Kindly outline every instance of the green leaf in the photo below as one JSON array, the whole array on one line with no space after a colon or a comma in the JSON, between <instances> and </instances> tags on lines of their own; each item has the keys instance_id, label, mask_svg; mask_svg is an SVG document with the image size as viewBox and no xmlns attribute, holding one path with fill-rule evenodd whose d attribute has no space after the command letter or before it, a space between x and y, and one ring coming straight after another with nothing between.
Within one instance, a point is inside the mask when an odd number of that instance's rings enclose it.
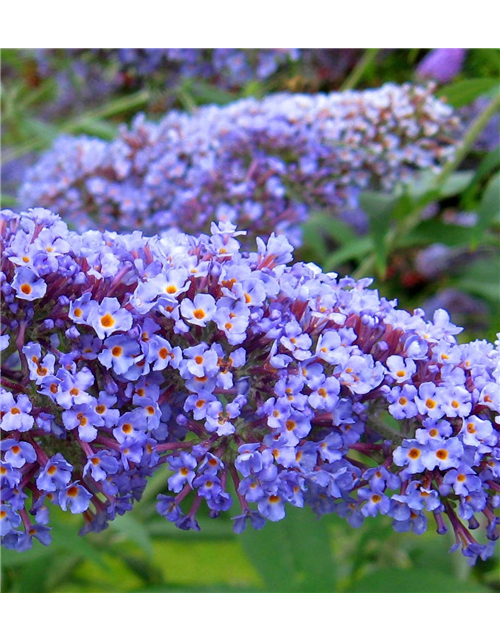
<instances>
[{"instance_id":1,"label":"green leaf","mask_svg":"<svg viewBox=\"0 0 500 640\"><path fill-rule=\"evenodd\" d=\"M314 227L318 231L325 234L329 238L339 244L345 244L352 241L357 238L351 226L337 217L333 212L325 211L321 211L319 212L314 212L304 226L305 228L309 225Z\"/></svg>"},{"instance_id":2,"label":"green leaf","mask_svg":"<svg viewBox=\"0 0 500 640\"><path fill-rule=\"evenodd\" d=\"M406 191L400 196L395 204L392 214L392 217L397 220L402 220L415 210L416 203L411 195L408 190L404 190Z\"/></svg>"},{"instance_id":3,"label":"green leaf","mask_svg":"<svg viewBox=\"0 0 500 640\"><path fill-rule=\"evenodd\" d=\"M393 568L386 568L366 575L354 583L352 591L356 593L481 593L488 592L490 590L475 583L459 581L451 575L435 571L431 569L421 569L405 570Z\"/></svg>"},{"instance_id":4,"label":"green leaf","mask_svg":"<svg viewBox=\"0 0 500 640\"><path fill-rule=\"evenodd\" d=\"M80 562L79 558L59 550L57 555L49 562L42 558L34 561L17 573L17 579L12 587L14 591L29 593L47 593L52 592L73 572L75 568Z\"/></svg>"},{"instance_id":5,"label":"green leaf","mask_svg":"<svg viewBox=\"0 0 500 640\"><path fill-rule=\"evenodd\" d=\"M274 592L334 592L336 584L335 577L335 566L332 554L329 531L325 520L315 520L314 514L309 510L290 507L285 518L279 522L269 523L261 530L247 529L241 536L243 548L263 579L267 590Z\"/></svg>"},{"instance_id":6,"label":"green leaf","mask_svg":"<svg viewBox=\"0 0 500 640\"><path fill-rule=\"evenodd\" d=\"M462 193L470 184L475 175L474 171L457 171L452 173L440 188L440 198L442 199L451 197Z\"/></svg>"},{"instance_id":7,"label":"green leaf","mask_svg":"<svg viewBox=\"0 0 500 640\"><path fill-rule=\"evenodd\" d=\"M500 164L500 145L494 149L486 154L475 173L474 182L480 180L490 172L496 169Z\"/></svg>"},{"instance_id":8,"label":"green leaf","mask_svg":"<svg viewBox=\"0 0 500 640\"><path fill-rule=\"evenodd\" d=\"M1 194L1 207L4 208L8 208L16 206L17 202L17 198L13 196L6 194Z\"/></svg>"},{"instance_id":9,"label":"green leaf","mask_svg":"<svg viewBox=\"0 0 500 640\"><path fill-rule=\"evenodd\" d=\"M393 534L392 529L388 523L379 518L367 518L363 524L357 536L357 542L353 552L354 557L351 571L351 575L356 575L365 565L370 564L377 559L384 547L387 546L387 542Z\"/></svg>"},{"instance_id":10,"label":"green leaf","mask_svg":"<svg viewBox=\"0 0 500 640\"><path fill-rule=\"evenodd\" d=\"M118 129L117 127L108 121L96 119L89 119L80 123L73 131L74 134L83 134L91 136L95 136L109 141L113 140L116 136Z\"/></svg>"},{"instance_id":11,"label":"green leaf","mask_svg":"<svg viewBox=\"0 0 500 640\"><path fill-rule=\"evenodd\" d=\"M216 104L223 105L233 102L235 98L234 94L229 93L223 90L201 81L198 80L194 83L189 83L189 89L192 95L196 98L198 103Z\"/></svg>"},{"instance_id":12,"label":"green leaf","mask_svg":"<svg viewBox=\"0 0 500 640\"><path fill-rule=\"evenodd\" d=\"M150 534L146 526L129 513L121 517L116 519L110 523L110 529L114 530L122 534L126 538L134 542L149 556L153 556L153 548Z\"/></svg>"},{"instance_id":13,"label":"green leaf","mask_svg":"<svg viewBox=\"0 0 500 640\"><path fill-rule=\"evenodd\" d=\"M27 51L29 54L29 50L23 50L21 56L21 50L17 49L1 48L0 51L1 60L4 66L11 65L18 66L23 63L23 56Z\"/></svg>"},{"instance_id":14,"label":"green leaf","mask_svg":"<svg viewBox=\"0 0 500 640\"><path fill-rule=\"evenodd\" d=\"M28 138L35 137L39 139L41 145L48 145L59 135L59 129L53 125L34 118L26 118L20 124L22 127L23 135Z\"/></svg>"},{"instance_id":15,"label":"green leaf","mask_svg":"<svg viewBox=\"0 0 500 640\"><path fill-rule=\"evenodd\" d=\"M30 562L29 566L25 566L22 571L18 573L18 576L14 586L14 591L24 593L42 593L47 592L46 585L50 577L52 563L48 563L44 558L39 558Z\"/></svg>"},{"instance_id":16,"label":"green leaf","mask_svg":"<svg viewBox=\"0 0 500 640\"><path fill-rule=\"evenodd\" d=\"M265 95L266 91L266 87L263 83L256 80L250 80L243 89L242 93L243 97L250 97L261 98Z\"/></svg>"},{"instance_id":17,"label":"green leaf","mask_svg":"<svg viewBox=\"0 0 500 640\"><path fill-rule=\"evenodd\" d=\"M52 557L58 554L58 549L53 545L47 547L43 546L36 541L35 541L34 546L31 550L21 553L10 549L2 548L1 559L1 564L3 569L14 567L21 567L26 564L30 564L39 560L43 560L46 564L50 564Z\"/></svg>"},{"instance_id":18,"label":"green leaf","mask_svg":"<svg viewBox=\"0 0 500 640\"><path fill-rule=\"evenodd\" d=\"M324 265L328 258L330 245L339 246L347 245L356 240L357 238L350 226L327 211L314 212L302 227L303 237L303 246L300 252L309 259L319 264Z\"/></svg>"},{"instance_id":19,"label":"green leaf","mask_svg":"<svg viewBox=\"0 0 500 640\"><path fill-rule=\"evenodd\" d=\"M134 590L133 593L255 593L261 591L253 587L240 587L221 584L213 584L208 585L204 584L199 584L187 585L172 583L149 586L143 589Z\"/></svg>"},{"instance_id":20,"label":"green leaf","mask_svg":"<svg viewBox=\"0 0 500 640\"><path fill-rule=\"evenodd\" d=\"M319 264L324 264L328 255L328 250L325 237L321 231L320 226L314 218L311 218L303 225L302 230L303 245L302 252L306 257L306 261L311 260Z\"/></svg>"},{"instance_id":21,"label":"green leaf","mask_svg":"<svg viewBox=\"0 0 500 640\"><path fill-rule=\"evenodd\" d=\"M475 294L492 302L498 304L500 299L500 284L498 281L494 282L476 281L461 281L457 283L458 288L469 293Z\"/></svg>"},{"instance_id":22,"label":"green leaf","mask_svg":"<svg viewBox=\"0 0 500 640\"><path fill-rule=\"evenodd\" d=\"M392 215L398 199L393 195L389 195L376 192L366 191L360 195L360 205L369 217L369 231L372 241L375 254L375 262L380 275L384 277L387 265L387 237L391 224Z\"/></svg>"},{"instance_id":23,"label":"green leaf","mask_svg":"<svg viewBox=\"0 0 500 640\"><path fill-rule=\"evenodd\" d=\"M74 556L84 558L97 564L102 568L106 568L103 558L103 554L90 543L95 534L90 534L86 536L79 536L76 527L59 520L52 519L51 524L52 530L53 546L62 549L69 551Z\"/></svg>"},{"instance_id":24,"label":"green leaf","mask_svg":"<svg viewBox=\"0 0 500 640\"><path fill-rule=\"evenodd\" d=\"M121 552L119 555L120 560L125 564L127 568L133 572L138 578L142 580L144 584L154 585L163 582L162 575L159 567L155 566L153 559L148 559L147 561L135 555L132 555Z\"/></svg>"},{"instance_id":25,"label":"green leaf","mask_svg":"<svg viewBox=\"0 0 500 640\"><path fill-rule=\"evenodd\" d=\"M456 108L462 107L471 103L478 97L488 92L498 86L498 80L494 78L471 78L473 79L462 80L447 86L437 92L438 97L445 98L450 105Z\"/></svg>"},{"instance_id":26,"label":"green leaf","mask_svg":"<svg viewBox=\"0 0 500 640\"><path fill-rule=\"evenodd\" d=\"M462 196L461 206L466 209L471 209L475 207L477 196L477 192L482 188L484 179L500 167L500 145L493 150L489 152L484 156L475 173L474 178Z\"/></svg>"},{"instance_id":27,"label":"green leaf","mask_svg":"<svg viewBox=\"0 0 500 640\"><path fill-rule=\"evenodd\" d=\"M500 258L496 256L488 259L477 260L470 264L467 264L461 271L457 273L455 284L461 290L484 298L491 303L495 305L500 305Z\"/></svg>"},{"instance_id":28,"label":"green leaf","mask_svg":"<svg viewBox=\"0 0 500 640\"><path fill-rule=\"evenodd\" d=\"M450 224L446 224L439 220L424 220L413 230L405 236L398 240L397 247L419 246L431 244L438 242L448 246L471 246L473 241L473 228Z\"/></svg>"},{"instance_id":29,"label":"green leaf","mask_svg":"<svg viewBox=\"0 0 500 640\"><path fill-rule=\"evenodd\" d=\"M234 535L231 522L218 522L212 520L204 524L202 519L198 518L202 530L191 535L173 525L164 519L159 519L157 515L154 520L147 524L147 530L152 537L176 540L181 540L187 544L200 542L217 541L225 539L230 539L234 540Z\"/></svg>"},{"instance_id":30,"label":"green leaf","mask_svg":"<svg viewBox=\"0 0 500 640\"><path fill-rule=\"evenodd\" d=\"M365 236L347 244L340 249L332 253L325 262L324 267L324 271L327 272L332 270L352 259L360 260L373 250L373 241L371 237Z\"/></svg>"},{"instance_id":31,"label":"green leaf","mask_svg":"<svg viewBox=\"0 0 500 640\"><path fill-rule=\"evenodd\" d=\"M223 584L236 588L249 586L260 588L262 584L260 577L244 552L241 543L241 537L233 534L232 540L222 540L214 542L197 540L198 532L190 532L182 531L186 535L184 540L154 540L154 554L155 567L159 569L162 575L161 583L174 583L186 585L188 589L193 585L204 584ZM191 538L193 542L187 543L187 538Z\"/></svg>"},{"instance_id":32,"label":"green leaf","mask_svg":"<svg viewBox=\"0 0 500 640\"><path fill-rule=\"evenodd\" d=\"M485 192L477 210L478 216L477 223L474 228L474 239L476 243L480 241L483 232L493 221L499 217L500 211L500 173L497 173L489 182L486 188Z\"/></svg>"},{"instance_id":33,"label":"green leaf","mask_svg":"<svg viewBox=\"0 0 500 640\"><path fill-rule=\"evenodd\" d=\"M415 65L418 55L420 51L420 48L414 48L409 50L408 55L408 64L411 68Z\"/></svg>"},{"instance_id":34,"label":"green leaf","mask_svg":"<svg viewBox=\"0 0 500 640\"><path fill-rule=\"evenodd\" d=\"M475 175L475 171L457 171L451 174L437 192L436 187L436 172L425 170L418 173L408 187L410 193L414 198L421 199L425 198L428 194L432 195L431 201L438 198L442 199L451 197L463 192L471 183Z\"/></svg>"}]
</instances>

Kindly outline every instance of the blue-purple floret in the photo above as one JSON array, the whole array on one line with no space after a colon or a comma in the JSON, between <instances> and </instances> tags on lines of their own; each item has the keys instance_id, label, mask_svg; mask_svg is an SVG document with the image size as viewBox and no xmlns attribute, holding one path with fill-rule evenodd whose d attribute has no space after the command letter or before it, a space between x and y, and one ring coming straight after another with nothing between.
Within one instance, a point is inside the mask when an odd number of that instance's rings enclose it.
<instances>
[{"instance_id":1,"label":"blue-purple floret","mask_svg":"<svg viewBox=\"0 0 500 640\"><path fill-rule=\"evenodd\" d=\"M81 110L83 105L95 103L96 98L106 98L121 91L153 86L162 90L190 84L194 80L199 84L210 85L226 92L239 92L249 83L266 82L268 92L285 85L292 89L307 86L310 90L322 85L338 85L364 52L360 49L308 49L286 48L250 49L232 48L124 48L120 49L31 49L32 60L36 65L36 73L40 78L55 77L59 89L56 102L47 110L49 116L61 116L75 109L75 102L79 101L77 108ZM289 83L281 72L293 70L297 77ZM172 102L175 97L175 91L169 91L162 101Z\"/></svg>"},{"instance_id":2,"label":"blue-purple floret","mask_svg":"<svg viewBox=\"0 0 500 640\"><path fill-rule=\"evenodd\" d=\"M498 535L498 511L500 507L500 348L485 341L457 344L458 329L441 309L429 321L421 310L405 312L370 288L371 279L357 280L323 272L314 264L290 263L292 247L283 236L273 236L250 253L241 251L237 229L230 223L213 224L212 235L150 237L93 231L74 233L52 212L36 208L27 213L3 212L1 222L3 293L2 335L11 336L3 353L0 405L2 502L1 521L3 544L21 551L30 547L34 537L44 544L50 543L49 503L85 518L84 532L102 530L112 519L132 509L155 469L164 468L168 476L158 500L157 512L183 529L199 529L197 514L203 508L213 517L233 509L235 531L284 518L291 508L311 508L319 515L335 512L357 528L366 517L390 517L396 531L425 532L430 514L440 534L450 526L468 559L487 558ZM47 288L42 298L23 298L13 284L20 269L27 269ZM60 246L54 259L46 260L47 247ZM227 326L244 318L235 335ZM45 241L34 246L43 231Z\"/></svg>"},{"instance_id":3,"label":"blue-purple floret","mask_svg":"<svg viewBox=\"0 0 500 640\"><path fill-rule=\"evenodd\" d=\"M447 83L460 73L466 56L467 50L462 48L441 48L431 50L419 64L416 70L417 76L434 80L440 83Z\"/></svg>"},{"instance_id":4,"label":"blue-purple floret","mask_svg":"<svg viewBox=\"0 0 500 640\"><path fill-rule=\"evenodd\" d=\"M117 55L122 67L136 78L147 77L158 73L171 82L175 76L182 78L195 78L204 80L225 89L237 89L252 80L264 81L275 73L286 63L298 60L301 55L300 49L234 49L226 48L204 49L161 48L153 49L129 49L117 49Z\"/></svg>"},{"instance_id":5,"label":"blue-purple floret","mask_svg":"<svg viewBox=\"0 0 500 640\"><path fill-rule=\"evenodd\" d=\"M66 69L58 74L58 81L66 91L70 88L72 75L78 77L82 84L89 83L94 91L105 94L136 84L144 84L152 80L167 86L178 83L187 78L196 78L224 89L231 90L240 88L251 80L264 81L274 74L286 64L301 59L301 50L292 48L261 49L199 48L195 49L179 48L123 48L119 49L38 49L33 51L38 73L41 77L46 77L54 74L61 62L67 64L72 61L71 74ZM118 73L112 78L103 72L103 61ZM61 105L67 107L70 100L60 97ZM88 97L90 88L82 92L84 97Z\"/></svg>"},{"instance_id":6,"label":"blue-purple floret","mask_svg":"<svg viewBox=\"0 0 500 640\"><path fill-rule=\"evenodd\" d=\"M255 246L255 237L269 238L273 232L286 234L294 246L301 243L300 225L309 217L310 211L323 209L356 225L359 216L352 216L361 190L372 187L389 190L419 169L438 169L453 155L460 126L451 108L433 95L432 87L386 85L379 89L314 95L274 94L262 100L243 99L226 106L204 106L192 114L170 112L158 123L148 121L141 115L112 142L86 137L61 137L29 172L18 197L22 207L43 206L53 209L77 229L127 230L142 229L152 232L179 229L188 233L209 232L211 222L230 221L249 233L242 241L250 248ZM152 296L156 281L142 290L145 298Z\"/></svg>"}]
</instances>

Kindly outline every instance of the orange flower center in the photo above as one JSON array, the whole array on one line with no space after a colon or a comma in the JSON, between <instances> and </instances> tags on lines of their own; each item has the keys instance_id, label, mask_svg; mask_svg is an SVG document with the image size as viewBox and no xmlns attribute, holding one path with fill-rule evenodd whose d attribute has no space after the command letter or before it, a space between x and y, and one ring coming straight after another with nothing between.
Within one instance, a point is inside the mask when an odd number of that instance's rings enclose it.
<instances>
[{"instance_id":1,"label":"orange flower center","mask_svg":"<svg viewBox=\"0 0 500 640\"><path fill-rule=\"evenodd\" d=\"M114 326L115 322L114 318L108 313L103 316L100 321L102 326L106 328L110 328Z\"/></svg>"}]
</instances>

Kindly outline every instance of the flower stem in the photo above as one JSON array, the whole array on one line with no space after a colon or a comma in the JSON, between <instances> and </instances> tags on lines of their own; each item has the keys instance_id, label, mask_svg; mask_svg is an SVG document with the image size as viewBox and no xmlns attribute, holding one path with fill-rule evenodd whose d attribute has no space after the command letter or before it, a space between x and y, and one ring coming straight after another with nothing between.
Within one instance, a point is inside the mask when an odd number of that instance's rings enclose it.
<instances>
[{"instance_id":1,"label":"flower stem","mask_svg":"<svg viewBox=\"0 0 500 640\"><path fill-rule=\"evenodd\" d=\"M500 107L500 92L498 92L484 109L478 115L469 126L463 138L462 142L456 151L453 158L444 166L443 170L436 179L436 187L440 188L461 163L471 148L477 138L488 123L493 115Z\"/></svg>"},{"instance_id":2,"label":"flower stem","mask_svg":"<svg viewBox=\"0 0 500 640\"><path fill-rule=\"evenodd\" d=\"M446 163L443 169L435 180L434 189L439 191L446 181L461 163L471 148L473 144L493 115L500 107L500 91L495 96L485 109L478 115L470 125L465 134L461 144L457 149L453 158ZM427 202L416 207L398 226L394 226L388 231L386 239L386 245L388 248L388 253L396 246L398 242L417 226L421 220L421 212L430 204ZM358 279L373 273L375 265L375 255L371 254L362 262L353 274L354 279Z\"/></svg>"},{"instance_id":3,"label":"flower stem","mask_svg":"<svg viewBox=\"0 0 500 640\"><path fill-rule=\"evenodd\" d=\"M369 66L375 59L379 51L378 47L373 49L367 49L351 73L344 82L341 87L341 91L351 90L355 88Z\"/></svg>"}]
</instances>

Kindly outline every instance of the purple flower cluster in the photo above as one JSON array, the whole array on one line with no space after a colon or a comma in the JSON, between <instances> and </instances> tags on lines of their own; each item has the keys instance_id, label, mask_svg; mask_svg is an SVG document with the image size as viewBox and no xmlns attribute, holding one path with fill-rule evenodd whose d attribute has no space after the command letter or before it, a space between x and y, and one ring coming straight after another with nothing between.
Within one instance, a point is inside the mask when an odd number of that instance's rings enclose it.
<instances>
[{"instance_id":1,"label":"purple flower cluster","mask_svg":"<svg viewBox=\"0 0 500 640\"><path fill-rule=\"evenodd\" d=\"M416 168L437 168L453 154L458 122L451 108L433 96L431 87L387 85L377 90L311 95L276 94L261 101L245 99L224 107L211 106L202 108L192 115L172 111L158 123L148 122L141 115L112 142L86 137L61 137L28 173L19 195L21 207L44 206L57 212L69 223L80 229L93 228L127 230L139 228L155 232L172 228L191 233L209 232L211 222L229 221L250 232L252 242L256 236L269 237L272 232L286 233L293 244L300 243L300 223L306 219L310 208L325 208L333 214L348 215L356 206L360 190L369 186L391 189L397 182L408 178Z\"/></svg>"},{"instance_id":2,"label":"purple flower cluster","mask_svg":"<svg viewBox=\"0 0 500 640\"><path fill-rule=\"evenodd\" d=\"M1 405L1 531L3 544L21 551L30 547L33 537L48 545L50 538L47 502L85 517L85 531L98 531L138 500L152 471L163 464L170 470L164 492L158 496L157 512L183 529L198 529L197 513L203 503L213 518L232 507L230 485L234 485L241 512L233 518L235 531L284 518L287 508L308 505L318 514L336 512L358 527L367 516L388 515L397 531L424 532L430 513L443 534L448 519L464 552L472 560L490 555L494 543L477 542L471 531L480 527L491 541L496 540L500 499L500 350L483 340L459 346L454 335L460 332L441 309L430 322L419 309L411 315L367 288L371 281L337 277L312 264L290 264L292 247L284 237L273 235L250 254L242 252L232 223L212 224L212 235L155 237L94 231L71 233L57 215L40 208L26 213L3 212L1 225L3 314L0 344L3 351Z\"/></svg>"},{"instance_id":3,"label":"purple flower cluster","mask_svg":"<svg viewBox=\"0 0 500 640\"><path fill-rule=\"evenodd\" d=\"M226 48L204 49L139 49L118 49L117 54L123 70L136 78L146 77L159 72L168 73L182 79L192 77L205 80L225 89L239 89L251 80L265 80L278 71L278 69L289 62L298 60L301 54L299 49L232 49Z\"/></svg>"},{"instance_id":4,"label":"purple flower cluster","mask_svg":"<svg viewBox=\"0 0 500 640\"><path fill-rule=\"evenodd\" d=\"M100 76L103 83L106 76L103 70L112 66L116 67L116 75L108 86L117 89L146 83L166 86L178 84L189 78L194 78L208 82L226 90L237 90L252 80L265 81L285 66L300 59L302 49L294 48L216 48L198 47L188 48L166 47L157 48L149 47L97 48L70 47L62 49L46 48L36 49L36 55L41 75L48 75L61 67L61 61L65 58L72 62L72 71L86 77ZM69 77L66 73L60 77Z\"/></svg>"},{"instance_id":5,"label":"purple flower cluster","mask_svg":"<svg viewBox=\"0 0 500 640\"><path fill-rule=\"evenodd\" d=\"M429 52L420 63L417 68L417 77L434 80L440 83L447 83L454 79L461 71L467 51L467 49L459 48L443 48L439 49L434 49Z\"/></svg>"},{"instance_id":6,"label":"purple flower cluster","mask_svg":"<svg viewBox=\"0 0 500 640\"><path fill-rule=\"evenodd\" d=\"M82 97L86 97L85 82L90 81L103 95L106 88L109 93L141 86L165 87L178 85L192 78L227 91L237 91L252 81L265 82L292 64L296 67L299 85L309 84L316 89L324 83L331 85L339 83L360 57L362 50L350 49L302 49L292 48L270 49L190 48L127 48L123 49L35 49L30 52L37 74L40 78L55 77L61 85L60 102L66 109L70 106L63 89L73 94L75 89L83 89ZM294 85L295 81L281 78L277 85Z\"/></svg>"}]
</instances>

